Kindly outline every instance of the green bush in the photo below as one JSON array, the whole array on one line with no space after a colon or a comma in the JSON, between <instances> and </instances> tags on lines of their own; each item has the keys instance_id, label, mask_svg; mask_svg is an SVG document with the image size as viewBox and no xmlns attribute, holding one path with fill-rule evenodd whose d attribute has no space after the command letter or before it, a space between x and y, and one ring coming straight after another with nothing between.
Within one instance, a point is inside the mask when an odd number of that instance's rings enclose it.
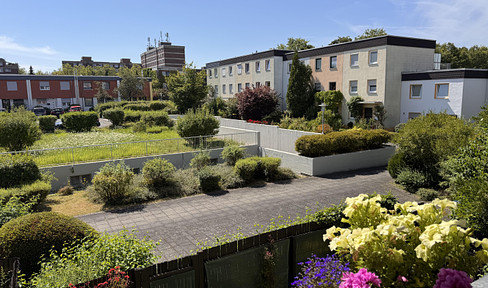
<instances>
[{"instance_id":1,"label":"green bush","mask_svg":"<svg viewBox=\"0 0 488 288\"><path fill-rule=\"evenodd\" d=\"M389 159L388 163L388 167L387 168L389 173L392 178L396 178L401 171L407 167L403 158L404 157L404 153L396 153Z\"/></svg>"},{"instance_id":2,"label":"green bush","mask_svg":"<svg viewBox=\"0 0 488 288\"><path fill-rule=\"evenodd\" d=\"M30 284L34 287L41 288L47 288L68 287L69 283L83 283L104 276L109 269L118 266L124 271L135 268L143 268L151 265L156 262L156 257L151 253L157 244L145 238L139 239L136 235L125 230L115 234L104 234L99 237L85 239L76 244L79 245L65 246L60 252L51 254L49 259L45 259L41 264L40 272L32 277Z\"/></svg>"},{"instance_id":3,"label":"green bush","mask_svg":"<svg viewBox=\"0 0 488 288\"><path fill-rule=\"evenodd\" d=\"M28 184L40 179L41 175L40 171L37 165L34 161L32 157L24 154L5 154L0 156L0 188L7 188L20 185Z\"/></svg>"},{"instance_id":4,"label":"green bush","mask_svg":"<svg viewBox=\"0 0 488 288\"><path fill-rule=\"evenodd\" d=\"M420 198L421 200L426 201L432 201L437 198L438 198L439 194L436 190L432 189L424 188L420 188L417 192L417 194Z\"/></svg>"},{"instance_id":5,"label":"green bush","mask_svg":"<svg viewBox=\"0 0 488 288\"><path fill-rule=\"evenodd\" d=\"M148 103L130 103L132 104L127 104L123 106L124 111L125 110L142 111L149 111L150 109L150 107Z\"/></svg>"},{"instance_id":6,"label":"green bush","mask_svg":"<svg viewBox=\"0 0 488 288\"><path fill-rule=\"evenodd\" d=\"M391 136L389 132L381 129L373 130L352 129L338 132L333 132L322 135L309 135L301 136L295 143L295 150L304 156L311 157L327 156L328 155L346 153L370 149L380 148L385 143L389 142Z\"/></svg>"},{"instance_id":7,"label":"green bush","mask_svg":"<svg viewBox=\"0 0 488 288\"><path fill-rule=\"evenodd\" d=\"M246 159L241 159L236 162L235 167L234 166L237 175L245 181L248 182L255 180L256 176L256 172L259 168L259 162L252 158L244 158Z\"/></svg>"},{"instance_id":8,"label":"green bush","mask_svg":"<svg viewBox=\"0 0 488 288\"><path fill-rule=\"evenodd\" d=\"M57 194L64 196L71 195L74 193L74 187L70 185L67 185L61 188L57 191Z\"/></svg>"},{"instance_id":9,"label":"green bush","mask_svg":"<svg viewBox=\"0 0 488 288\"><path fill-rule=\"evenodd\" d=\"M221 152L221 156L229 166L235 166L236 162L241 159L245 158L245 149L235 144L231 144L233 145L228 145L224 147L223 151Z\"/></svg>"},{"instance_id":10,"label":"green bush","mask_svg":"<svg viewBox=\"0 0 488 288\"><path fill-rule=\"evenodd\" d=\"M44 200L52 189L51 184L45 181L41 180L34 181L36 182L18 187L0 189L0 204L7 203L11 197L15 197L19 198L22 202L27 202L36 197L37 201L40 202Z\"/></svg>"},{"instance_id":11,"label":"green bush","mask_svg":"<svg viewBox=\"0 0 488 288\"><path fill-rule=\"evenodd\" d=\"M237 98L231 98L227 100L226 101L226 107L224 111L222 111L222 115L221 116L226 118L237 119L239 118L238 102Z\"/></svg>"},{"instance_id":12,"label":"green bush","mask_svg":"<svg viewBox=\"0 0 488 288\"><path fill-rule=\"evenodd\" d=\"M54 132L55 128L55 123L57 119L57 117L53 115L46 115L44 116L39 116L39 125L40 129L44 132L50 132L50 133Z\"/></svg>"},{"instance_id":13,"label":"green bush","mask_svg":"<svg viewBox=\"0 0 488 288\"><path fill-rule=\"evenodd\" d=\"M236 172L244 181L249 182L257 179L274 180L274 178L278 173L278 168L281 163L281 159L277 158L269 157L251 157L249 158L241 159L236 162L235 169Z\"/></svg>"},{"instance_id":14,"label":"green bush","mask_svg":"<svg viewBox=\"0 0 488 288\"><path fill-rule=\"evenodd\" d=\"M111 102L101 103L97 104L96 108L94 109L98 112L99 112L100 117L102 117L104 111L109 109L120 108L127 104L129 102L125 101L119 101L121 102L115 101L109 101Z\"/></svg>"},{"instance_id":15,"label":"green bush","mask_svg":"<svg viewBox=\"0 0 488 288\"><path fill-rule=\"evenodd\" d=\"M163 102L165 106L164 111L165 111L170 114L174 114L179 112L178 111L176 104L173 101L169 100L165 100L161 101Z\"/></svg>"},{"instance_id":16,"label":"green bush","mask_svg":"<svg viewBox=\"0 0 488 288\"><path fill-rule=\"evenodd\" d=\"M259 178L263 178L269 181L270 180L274 180L274 177L277 175L279 166L281 165L281 160L280 158L268 157L257 157L260 164L260 165L257 177Z\"/></svg>"},{"instance_id":17,"label":"green bush","mask_svg":"<svg viewBox=\"0 0 488 288\"><path fill-rule=\"evenodd\" d=\"M143 112L139 111L125 110L124 113L124 122L132 122L134 123L140 121L143 114Z\"/></svg>"},{"instance_id":18,"label":"green bush","mask_svg":"<svg viewBox=\"0 0 488 288\"><path fill-rule=\"evenodd\" d=\"M77 132L90 131L92 128L97 126L98 120L98 116L96 112L69 112L61 115L62 122L64 127L68 130L73 132Z\"/></svg>"},{"instance_id":19,"label":"green bush","mask_svg":"<svg viewBox=\"0 0 488 288\"><path fill-rule=\"evenodd\" d=\"M176 129L180 137L188 137L199 136L214 135L218 133L218 129L220 124L218 120L212 115L207 111L200 109L195 111L191 110L186 114L182 117L178 118Z\"/></svg>"},{"instance_id":20,"label":"green bush","mask_svg":"<svg viewBox=\"0 0 488 288\"><path fill-rule=\"evenodd\" d=\"M214 172L214 170L209 167L204 167L200 169L199 170L198 175L200 186L203 192L210 192L221 189L219 183L221 179L220 175Z\"/></svg>"},{"instance_id":21,"label":"green bush","mask_svg":"<svg viewBox=\"0 0 488 288\"><path fill-rule=\"evenodd\" d=\"M151 126L153 127L149 127L146 129L146 133L155 134L161 133L166 127L162 126Z\"/></svg>"},{"instance_id":22,"label":"green bush","mask_svg":"<svg viewBox=\"0 0 488 288\"><path fill-rule=\"evenodd\" d=\"M169 162L165 159L159 158L154 158L154 159L147 161L144 165L142 172L145 182L151 189L158 189L169 184L172 177L175 171L175 168L173 164Z\"/></svg>"},{"instance_id":23,"label":"green bush","mask_svg":"<svg viewBox=\"0 0 488 288\"><path fill-rule=\"evenodd\" d=\"M50 249L60 250L65 243L73 243L78 239L82 239L97 232L87 224L78 219L52 212L42 212L22 216L12 220L3 225L0 229L0 257L4 258L19 257L22 268L22 272L29 275L33 272L37 271L39 267L38 262L42 255L49 255Z\"/></svg>"},{"instance_id":24,"label":"green bush","mask_svg":"<svg viewBox=\"0 0 488 288\"><path fill-rule=\"evenodd\" d=\"M429 185L429 181L427 177L422 172L408 168L405 168L398 174L395 182L404 186L405 190L406 190L411 193L415 193L419 188L426 187Z\"/></svg>"},{"instance_id":25,"label":"green bush","mask_svg":"<svg viewBox=\"0 0 488 288\"><path fill-rule=\"evenodd\" d=\"M278 167L276 173L271 180L276 181L290 180L293 179L297 178L297 175L289 168L282 167Z\"/></svg>"},{"instance_id":26,"label":"green bush","mask_svg":"<svg viewBox=\"0 0 488 288\"><path fill-rule=\"evenodd\" d=\"M173 126L173 122L169 117L167 113L163 111L150 111L143 114L142 113L141 121L145 123L150 126L156 125L159 126L164 126L171 127Z\"/></svg>"},{"instance_id":27,"label":"green bush","mask_svg":"<svg viewBox=\"0 0 488 288\"><path fill-rule=\"evenodd\" d=\"M116 108L112 109L108 109L103 112L103 117L111 121L113 125L112 127L118 126L122 124L124 122L125 116L124 110L123 110L119 108Z\"/></svg>"},{"instance_id":28,"label":"green bush","mask_svg":"<svg viewBox=\"0 0 488 288\"><path fill-rule=\"evenodd\" d=\"M220 187L223 189L229 189L241 187L245 184L244 183L243 179L239 177L233 168L233 167L223 164L218 164L213 166L209 166L216 174L220 176Z\"/></svg>"},{"instance_id":29,"label":"green bush","mask_svg":"<svg viewBox=\"0 0 488 288\"><path fill-rule=\"evenodd\" d=\"M130 196L134 177L134 173L123 162L117 164L113 163L109 163L105 165L97 172L92 181L94 193L106 204L119 204L124 202L124 198Z\"/></svg>"},{"instance_id":30,"label":"green bush","mask_svg":"<svg viewBox=\"0 0 488 288\"><path fill-rule=\"evenodd\" d=\"M225 112L227 107L226 103L225 99L224 101L221 97L211 98L208 102L205 103L203 107L207 110L214 115L218 116L222 116Z\"/></svg>"},{"instance_id":31,"label":"green bush","mask_svg":"<svg viewBox=\"0 0 488 288\"><path fill-rule=\"evenodd\" d=\"M159 111L163 110L166 106L166 103L163 101L151 101L149 104L149 110L154 111Z\"/></svg>"},{"instance_id":32,"label":"green bush","mask_svg":"<svg viewBox=\"0 0 488 288\"><path fill-rule=\"evenodd\" d=\"M136 133L141 132L145 132L147 131L147 127L146 123L145 123L141 121L134 123L132 126L132 132Z\"/></svg>"},{"instance_id":33,"label":"green bush","mask_svg":"<svg viewBox=\"0 0 488 288\"><path fill-rule=\"evenodd\" d=\"M0 227L11 220L28 214L32 213L34 206L38 203L37 198L31 199L31 201L25 202L16 197L11 197L6 203L0 206Z\"/></svg>"},{"instance_id":34,"label":"green bush","mask_svg":"<svg viewBox=\"0 0 488 288\"><path fill-rule=\"evenodd\" d=\"M194 153L194 157L191 159L190 163L190 167L194 168L198 170L211 164L211 160L209 152L205 151L201 151L198 153Z\"/></svg>"},{"instance_id":35,"label":"green bush","mask_svg":"<svg viewBox=\"0 0 488 288\"><path fill-rule=\"evenodd\" d=\"M8 151L19 151L23 150L27 147L32 146L34 142L40 139L42 134L36 117L34 113L27 111L23 108L19 108L10 113L0 113L0 147L4 148Z\"/></svg>"}]
</instances>

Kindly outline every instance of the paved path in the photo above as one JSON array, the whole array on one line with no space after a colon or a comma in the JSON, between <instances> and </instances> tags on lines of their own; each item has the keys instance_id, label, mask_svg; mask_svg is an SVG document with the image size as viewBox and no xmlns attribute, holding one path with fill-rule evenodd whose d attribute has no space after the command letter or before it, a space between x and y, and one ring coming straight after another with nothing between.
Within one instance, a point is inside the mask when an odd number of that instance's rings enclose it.
<instances>
[{"instance_id":1,"label":"paved path","mask_svg":"<svg viewBox=\"0 0 488 288\"><path fill-rule=\"evenodd\" d=\"M78 217L99 231L116 232L124 228L136 228L138 236L146 235L156 241L160 240L161 244L157 248L157 253L162 256L162 260L169 260L186 255L197 247L196 243L215 239L213 237L236 233L239 226L242 233L248 234L256 231L254 224L267 224L271 218L304 215L308 207L317 210L319 204L321 207L340 203L344 198L364 193L386 193L390 190L401 201L418 200L415 196L400 189L394 184L392 179L384 168L377 168L330 175L322 177L307 177L280 184L273 183L260 187L247 187L209 195L204 194L151 204L138 206L119 211L101 212Z\"/></svg>"}]
</instances>

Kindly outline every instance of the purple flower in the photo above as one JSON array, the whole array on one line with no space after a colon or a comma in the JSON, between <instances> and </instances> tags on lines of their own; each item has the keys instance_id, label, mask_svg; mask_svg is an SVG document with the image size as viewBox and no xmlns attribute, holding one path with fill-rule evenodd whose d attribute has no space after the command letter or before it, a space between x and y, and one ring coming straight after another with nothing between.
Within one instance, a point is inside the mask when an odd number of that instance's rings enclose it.
<instances>
[{"instance_id":1,"label":"purple flower","mask_svg":"<svg viewBox=\"0 0 488 288\"><path fill-rule=\"evenodd\" d=\"M337 288L339 286L343 272L349 272L349 263L342 264L338 257L334 255L320 258L313 255L304 263L297 263L302 266L302 270L296 278L295 276L295 281L291 283L292 287L302 288L309 287L332 287Z\"/></svg>"},{"instance_id":2,"label":"purple flower","mask_svg":"<svg viewBox=\"0 0 488 288\"><path fill-rule=\"evenodd\" d=\"M472 281L466 272L457 270L451 269L442 268L438 274L438 278L433 288L467 288L471 287L471 283Z\"/></svg>"},{"instance_id":3,"label":"purple flower","mask_svg":"<svg viewBox=\"0 0 488 288\"><path fill-rule=\"evenodd\" d=\"M339 288L369 288L375 286L380 288L381 282L378 276L371 272L368 272L366 268L362 268L356 273L344 273L341 284L340 284Z\"/></svg>"}]
</instances>

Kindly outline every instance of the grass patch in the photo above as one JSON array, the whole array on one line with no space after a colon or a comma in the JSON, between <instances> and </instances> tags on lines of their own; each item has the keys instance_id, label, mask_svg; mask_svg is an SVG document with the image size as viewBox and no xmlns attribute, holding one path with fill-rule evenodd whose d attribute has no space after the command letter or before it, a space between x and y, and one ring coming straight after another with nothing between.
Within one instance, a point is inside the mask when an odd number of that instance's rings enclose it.
<instances>
[{"instance_id":1,"label":"grass patch","mask_svg":"<svg viewBox=\"0 0 488 288\"><path fill-rule=\"evenodd\" d=\"M75 216L93 213L98 212L103 210L103 204L93 203L87 196L87 192L83 191L75 191L73 194L64 196L56 194L52 194L48 195L45 201L40 204L39 210L57 212L69 216Z\"/></svg>"}]
</instances>

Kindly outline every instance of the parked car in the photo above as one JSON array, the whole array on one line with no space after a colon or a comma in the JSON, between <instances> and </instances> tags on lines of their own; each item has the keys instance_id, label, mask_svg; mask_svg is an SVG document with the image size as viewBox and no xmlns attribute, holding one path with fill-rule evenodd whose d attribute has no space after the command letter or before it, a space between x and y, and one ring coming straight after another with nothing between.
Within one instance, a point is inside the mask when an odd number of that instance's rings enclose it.
<instances>
[{"instance_id":1,"label":"parked car","mask_svg":"<svg viewBox=\"0 0 488 288\"><path fill-rule=\"evenodd\" d=\"M51 110L51 115L57 116L59 118L62 113L63 115L65 111L64 110L62 107L57 107Z\"/></svg>"},{"instance_id":2,"label":"parked car","mask_svg":"<svg viewBox=\"0 0 488 288\"><path fill-rule=\"evenodd\" d=\"M44 107L40 106L37 106L32 109L32 112L37 116L41 116L46 115L46 109Z\"/></svg>"},{"instance_id":3,"label":"parked car","mask_svg":"<svg viewBox=\"0 0 488 288\"><path fill-rule=\"evenodd\" d=\"M81 106L72 106L69 108L69 112L78 112L82 111Z\"/></svg>"},{"instance_id":4,"label":"parked car","mask_svg":"<svg viewBox=\"0 0 488 288\"><path fill-rule=\"evenodd\" d=\"M0 108L0 112L7 112L5 108Z\"/></svg>"}]
</instances>

